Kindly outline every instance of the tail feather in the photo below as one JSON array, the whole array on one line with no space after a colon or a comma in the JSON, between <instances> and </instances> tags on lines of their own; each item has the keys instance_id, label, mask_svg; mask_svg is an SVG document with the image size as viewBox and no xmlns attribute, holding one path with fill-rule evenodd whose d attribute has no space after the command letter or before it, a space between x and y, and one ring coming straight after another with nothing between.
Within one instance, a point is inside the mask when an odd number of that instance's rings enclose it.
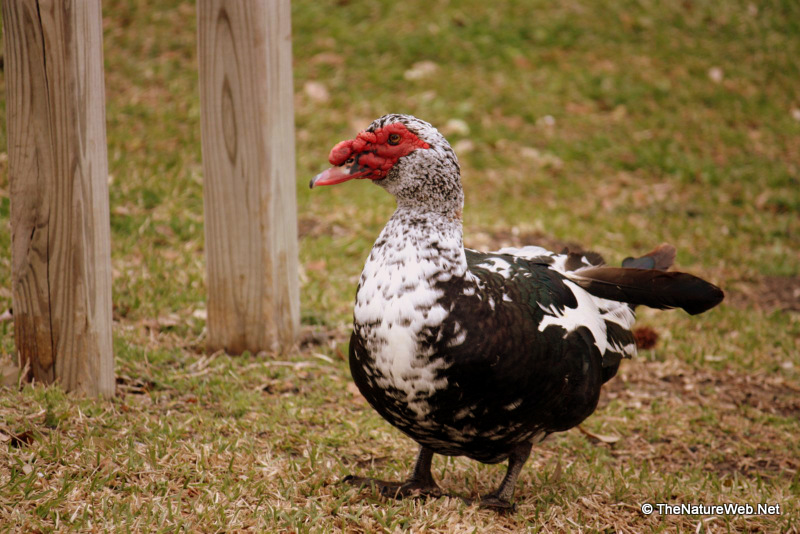
<instances>
[{"instance_id":1,"label":"tail feather","mask_svg":"<svg viewBox=\"0 0 800 534\"><path fill-rule=\"evenodd\" d=\"M623 267L646 269L667 270L672 266L676 256L676 251L675 247L667 243L663 243L648 253L638 258L629 257L624 259L622 263Z\"/></svg>"},{"instance_id":2,"label":"tail feather","mask_svg":"<svg viewBox=\"0 0 800 534\"><path fill-rule=\"evenodd\" d=\"M629 267L603 267L586 268L576 273L568 273L569 278L593 295L601 298L659 309L681 308L692 315L702 313L714 307L723 300L724 294L720 288L698 277L687 273ZM663 265L668 254L659 254L654 261L654 265Z\"/></svg>"}]
</instances>

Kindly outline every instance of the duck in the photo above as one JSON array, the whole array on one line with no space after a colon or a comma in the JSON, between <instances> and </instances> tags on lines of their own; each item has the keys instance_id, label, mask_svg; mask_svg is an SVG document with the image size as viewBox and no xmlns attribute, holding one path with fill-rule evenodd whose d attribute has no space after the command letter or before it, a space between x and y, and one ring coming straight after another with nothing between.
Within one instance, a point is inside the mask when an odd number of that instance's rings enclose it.
<instances>
[{"instance_id":1,"label":"duck","mask_svg":"<svg viewBox=\"0 0 800 534\"><path fill-rule=\"evenodd\" d=\"M621 267L608 266L599 254L564 250L557 253L535 245L482 252L464 247L462 221L464 194L458 157L444 136L431 124L408 114L387 114L375 120L354 138L337 143L329 153L330 168L312 178L310 188L367 179L395 197L397 207L370 250L357 286L349 348L349 366L355 384L372 409L420 446L416 461L408 480L393 482L350 475L344 480L354 485L375 485L381 493L395 498L445 495L431 473L433 455L464 456L487 465L508 461L505 477L494 491L477 499L481 507L505 510L512 508L517 479L535 444L550 434L575 428L596 410L602 386L615 375L622 360L637 355L632 329L637 305L660 309L681 308L690 314L703 313L720 303L725 295L718 286L690 274L668 270L675 260L676 248L664 243L643 256L626 258Z\"/></svg>"}]
</instances>

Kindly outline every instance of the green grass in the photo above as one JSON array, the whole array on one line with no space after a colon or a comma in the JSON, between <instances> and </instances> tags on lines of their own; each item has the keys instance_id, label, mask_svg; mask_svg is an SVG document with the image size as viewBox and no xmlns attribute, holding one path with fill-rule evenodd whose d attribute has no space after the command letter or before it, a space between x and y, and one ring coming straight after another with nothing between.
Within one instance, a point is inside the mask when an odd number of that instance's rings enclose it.
<instances>
[{"instance_id":1,"label":"green grass","mask_svg":"<svg viewBox=\"0 0 800 534\"><path fill-rule=\"evenodd\" d=\"M267 358L204 356L204 278L202 178L194 5L181 2L108 1L103 3L115 326L118 395L110 401L76 399L54 388L26 385L0 391L0 530L265 531L574 531L797 531L799 490L800 322L797 288L800 262L800 10L796 2L515 1L487 2L294 1L293 6L302 316L307 329L325 333L327 341ZM452 499L393 502L337 483L348 473L403 478L411 468L415 446L376 415L353 391L344 357L356 279L375 237L393 209L391 197L367 183L351 183L309 192L308 178L326 166L329 148L387 112L413 113L442 129L459 151L465 189L465 243L474 246L572 242L597 250L613 263L665 241L678 246L678 267L707 277L728 291L727 303L705 315L642 311L640 323L658 331L657 347L640 352L606 388L599 410L584 425L591 432L622 437L616 444L599 443L573 429L538 445L517 487L518 511L502 517ZM473 497L497 485L504 468L437 456L433 472L447 490ZM638 509L644 503L781 503L782 516L644 516ZM10 250L8 173L5 130L0 130L0 250ZM11 306L10 255L0 253L0 313ZM0 321L0 354L13 355L13 326ZM314 99L304 88L311 81L325 85L330 99ZM422 61L435 64L430 75L408 76ZM454 118L469 126L468 133L447 122ZM5 100L0 98L0 123L5 124Z\"/></svg>"}]
</instances>

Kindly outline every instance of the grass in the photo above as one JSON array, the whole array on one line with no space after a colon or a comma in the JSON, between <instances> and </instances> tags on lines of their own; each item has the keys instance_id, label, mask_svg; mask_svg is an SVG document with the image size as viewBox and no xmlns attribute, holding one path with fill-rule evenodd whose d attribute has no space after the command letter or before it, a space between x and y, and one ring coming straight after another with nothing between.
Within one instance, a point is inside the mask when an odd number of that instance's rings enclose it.
<instances>
[{"instance_id":1,"label":"grass","mask_svg":"<svg viewBox=\"0 0 800 534\"><path fill-rule=\"evenodd\" d=\"M548 531L797 531L799 475L800 252L800 9L794 1L660 2L645 0L546 2L294 1L293 7L302 311L307 340L285 355L205 355L202 184L194 6L185 2L103 2L118 395L110 401L79 399L39 385L6 386L0 395L0 530L25 531L371 531L514 532L525 529ZM621 437L616 443L599 442L573 429L538 445L517 486L518 511L501 517L451 499L394 502L337 483L348 473L399 479L411 469L415 446L377 416L352 389L345 358L355 282L374 238L392 211L392 200L377 188L361 182L309 192L306 180L325 166L328 149L386 112L410 112L439 126L459 150L466 192L465 241L486 248L509 244L573 242L596 250L614 262L666 240L678 246L678 266L719 283L728 293L726 304L698 318L675 312L641 312L639 321L659 334L657 345L628 363L606 389L597 413L583 425L592 433ZM504 468L437 456L433 471L444 487L467 497L486 492L499 482ZM641 503L780 503L781 516L683 516L640 513ZM7 155L0 152L0 250L10 250ZM11 306L10 257L0 254L0 313ZM13 326L0 320L0 352L13 355Z\"/></svg>"}]
</instances>

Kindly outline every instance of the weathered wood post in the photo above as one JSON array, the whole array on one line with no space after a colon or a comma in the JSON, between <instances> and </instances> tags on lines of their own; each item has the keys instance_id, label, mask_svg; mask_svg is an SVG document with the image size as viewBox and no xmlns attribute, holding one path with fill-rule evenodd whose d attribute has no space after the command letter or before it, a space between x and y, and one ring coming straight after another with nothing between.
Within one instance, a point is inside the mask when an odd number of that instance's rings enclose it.
<instances>
[{"instance_id":1,"label":"weathered wood post","mask_svg":"<svg viewBox=\"0 0 800 534\"><path fill-rule=\"evenodd\" d=\"M297 240L290 0L198 0L198 28L202 142L204 170L204 195L208 298L207 349L212 352L221 349L234 353L276 350L290 346L299 326L299 294L297 272Z\"/></svg>"},{"instance_id":2,"label":"weathered wood post","mask_svg":"<svg viewBox=\"0 0 800 534\"><path fill-rule=\"evenodd\" d=\"M47 383L59 382L66 390L106 396L115 394L111 326L112 322L110 242L101 13L100 0L65 1L3 0L12 248L12 286L15 340L23 362L29 362L34 379Z\"/></svg>"}]
</instances>

